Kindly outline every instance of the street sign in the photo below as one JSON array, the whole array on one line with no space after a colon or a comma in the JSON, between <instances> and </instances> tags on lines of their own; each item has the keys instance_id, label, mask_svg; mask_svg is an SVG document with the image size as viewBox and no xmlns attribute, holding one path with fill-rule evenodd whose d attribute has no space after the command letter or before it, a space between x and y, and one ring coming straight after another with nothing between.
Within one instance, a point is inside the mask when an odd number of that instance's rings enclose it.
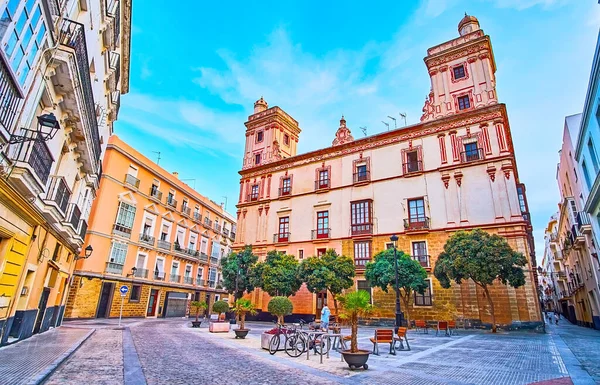
<instances>
[{"instance_id":1,"label":"street sign","mask_svg":"<svg viewBox=\"0 0 600 385\"><path fill-rule=\"evenodd\" d=\"M119 290L120 290L121 296L126 296L126 295L129 290L128 286L126 285L122 285Z\"/></svg>"}]
</instances>

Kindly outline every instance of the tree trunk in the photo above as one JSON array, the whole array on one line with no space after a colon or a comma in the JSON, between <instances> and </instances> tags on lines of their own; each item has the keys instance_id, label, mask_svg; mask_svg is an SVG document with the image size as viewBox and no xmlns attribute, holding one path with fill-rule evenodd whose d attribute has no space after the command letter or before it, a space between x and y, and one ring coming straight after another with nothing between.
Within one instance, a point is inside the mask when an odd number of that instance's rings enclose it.
<instances>
[{"instance_id":1,"label":"tree trunk","mask_svg":"<svg viewBox=\"0 0 600 385\"><path fill-rule=\"evenodd\" d=\"M245 318L246 314L244 313L240 313L239 317L240 319L240 324L239 329L245 329Z\"/></svg>"},{"instance_id":2,"label":"tree trunk","mask_svg":"<svg viewBox=\"0 0 600 385\"><path fill-rule=\"evenodd\" d=\"M200 307L197 307L196 309L196 313L195 322L198 322L200 310Z\"/></svg>"},{"instance_id":3,"label":"tree trunk","mask_svg":"<svg viewBox=\"0 0 600 385\"><path fill-rule=\"evenodd\" d=\"M489 306L490 304L490 309L492 321L492 333L496 333L497 331L495 316L495 314L494 305L486 285L481 285L486 295Z\"/></svg>"},{"instance_id":4,"label":"tree trunk","mask_svg":"<svg viewBox=\"0 0 600 385\"><path fill-rule=\"evenodd\" d=\"M278 322L281 326L282 325L284 324L284 316L282 315L278 315Z\"/></svg>"},{"instance_id":5,"label":"tree trunk","mask_svg":"<svg viewBox=\"0 0 600 385\"><path fill-rule=\"evenodd\" d=\"M337 300L335 295L330 291L331 294L333 298L335 312L334 321L335 322L337 323L338 321L338 305Z\"/></svg>"},{"instance_id":6,"label":"tree trunk","mask_svg":"<svg viewBox=\"0 0 600 385\"><path fill-rule=\"evenodd\" d=\"M410 330L410 312L409 307L410 291L406 296L402 296L401 294L401 298L404 304L405 314L406 315L405 317L407 324L407 326Z\"/></svg>"},{"instance_id":7,"label":"tree trunk","mask_svg":"<svg viewBox=\"0 0 600 385\"><path fill-rule=\"evenodd\" d=\"M358 352L357 339L358 320L358 316L357 313L353 313L351 317L351 352L354 353Z\"/></svg>"}]
</instances>

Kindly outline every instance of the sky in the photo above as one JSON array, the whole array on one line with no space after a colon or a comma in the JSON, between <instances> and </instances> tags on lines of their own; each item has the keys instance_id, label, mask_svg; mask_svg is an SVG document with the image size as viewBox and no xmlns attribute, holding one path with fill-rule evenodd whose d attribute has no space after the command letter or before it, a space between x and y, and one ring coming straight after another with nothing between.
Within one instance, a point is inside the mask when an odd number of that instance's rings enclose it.
<instances>
[{"instance_id":1,"label":"sky","mask_svg":"<svg viewBox=\"0 0 600 385\"><path fill-rule=\"evenodd\" d=\"M143 0L133 4L130 92L123 96L115 133L154 161L160 152L160 166L179 173L180 178L204 195L219 203L223 202L230 213L235 214L245 137L245 122L253 110L253 103L262 96L272 106L278 105L299 122L301 129L298 152L302 153L330 146L343 113L355 137L363 136L359 127L367 127L368 136L385 131L384 120L394 124L387 116L396 117L399 125L404 124L399 115L406 112L408 124L418 123L425 98L430 88L430 80L423 59L428 48L457 37L457 25L465 12L478 18L482 28L491 38L497 65L496 79L499 100L507 106L521 182L526 183L539 261L543 255L543 232L560 199L556 181L556 170L565 116L581 112L583 105L600 24L600 5L594 0L413 0L364 2L360 1L240 1L224 2L185 1L185 7L166 7L163 0Z\"/></svg>"}]
</instances>

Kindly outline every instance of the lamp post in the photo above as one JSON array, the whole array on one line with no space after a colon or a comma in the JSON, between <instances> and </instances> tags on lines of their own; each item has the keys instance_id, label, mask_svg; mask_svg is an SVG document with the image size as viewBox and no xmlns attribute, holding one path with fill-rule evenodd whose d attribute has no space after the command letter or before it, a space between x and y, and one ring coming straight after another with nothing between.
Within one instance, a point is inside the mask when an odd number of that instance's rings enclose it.
<instances>
[{"instance_id":1,"label":"lamp post","mask_svg":"<svg viewBox=\"0 0 600 385\"><path fill-rule=\"evenodd\" d=\"M93 249L91 245L89 245L85 248L84 252L84 256L76 256L74 260L87 259L92 255L93 251Z\"/></svg>"},{"instance_id":2,"label":"lamp post","mask_svg":"<svg viewBox=\"0 0 600 385\"><path fill-rule=\"evenodd\" d=\"M394 234L390 238L393 244L394 254L395 278L395 283L394 287L395 291L395 331L397 334L398 328L402 326L404 320L404 316L401 310L400 299L400 293L398 279L399 272L398 271L397 246L398 236Z\"/></svg>"},{"instance_id":3,"label":"lamp post","mask_svg":"<svg viewBox=\"0 0 600 385\"><path fill-rule=\"evenodd\" d=\"M44 142L52 139L60 128L59 123L54 114L50 113L51 114L45 114L37 117L38 122L38 126L36 130L26 128L22 128L23 134L11 134L7 144L15 144L33 141L39 141Z\"/></svg>"}]
</instances>

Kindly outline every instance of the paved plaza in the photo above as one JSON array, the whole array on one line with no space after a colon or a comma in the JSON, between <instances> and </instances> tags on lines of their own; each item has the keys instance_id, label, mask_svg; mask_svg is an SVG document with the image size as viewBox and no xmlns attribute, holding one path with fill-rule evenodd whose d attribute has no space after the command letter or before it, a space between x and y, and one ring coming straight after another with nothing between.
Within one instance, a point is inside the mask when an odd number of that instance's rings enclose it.
<instances>
[{"instance_id":1,"label":"paved plaza","mask_svg":"<svg viewBox=\"0 0 600 385\"><path fill-rule=\"evenodd\" d=\"M385 346L381 345L380 356L370 355L369 370L350 371L335 350L321 364L317 355L290 358L283 351L272 356L260 348L260 334L273 326L265 323L247 323L252 330L246 340L236 340L233 333L210 334L205 324L199 329L191 329L189 319L171 319L126 320L120 329L114 320L65 322L65 326L33 337L28 340L0 349L0 384L126 384L276 384L374 384L530 384L534 383L559 385L600 383L600 332L566 324L548 327L548 334L528 332L501 332L496 335L483 331L459 331L454 337L438 336L430 330L428 335L409 331L410 351L399 351L396 356L389 355ZM361 327L358 346L370 350L373 328ZM54 354L50 346L56 347L60 354Z\"/></svg>"}]
</instances>

